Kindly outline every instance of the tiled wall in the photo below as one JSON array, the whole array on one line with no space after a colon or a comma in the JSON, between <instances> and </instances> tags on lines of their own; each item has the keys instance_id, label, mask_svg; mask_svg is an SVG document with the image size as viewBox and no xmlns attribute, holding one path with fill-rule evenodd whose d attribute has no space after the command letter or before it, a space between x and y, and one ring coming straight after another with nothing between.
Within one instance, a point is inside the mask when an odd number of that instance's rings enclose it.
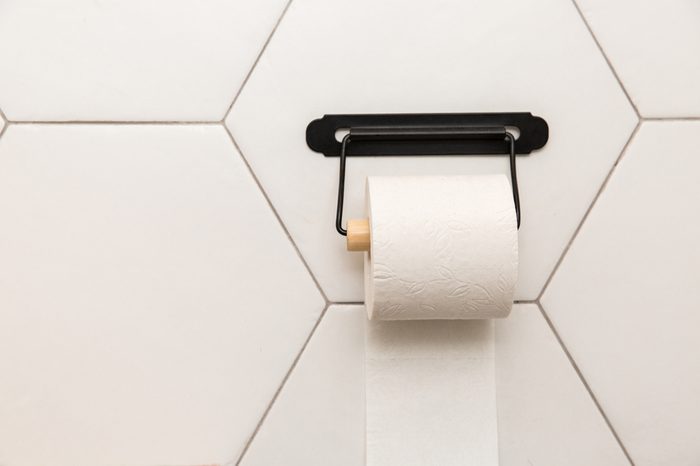
<instances>
[{"instance_id":1,"label":"tiled wall","mask_svg":"<svg viewBox=\"0 0 700 466\"><path fill-rule=\"evenodd\" d=\"M513 315L497 324L497 376L501 465L591 465L688 466L700 464L700 346L695 332L700 325L700 207L700 150L700 3L693 0L546 0L518 1L164 0L7 0L0 2L0 328L0 465L362 465L364 461L363 301L361 256L348 254L333 227L337 163L306 148L305 125L326 113L529 111L548 120L551 138L543 150L519 159L523 222L520 232L520 278ZM505 158L352 159L347 177L346 212L362 213L364 177L370 174L463 174L508 172Z\"/></svg>"}]
</instances>

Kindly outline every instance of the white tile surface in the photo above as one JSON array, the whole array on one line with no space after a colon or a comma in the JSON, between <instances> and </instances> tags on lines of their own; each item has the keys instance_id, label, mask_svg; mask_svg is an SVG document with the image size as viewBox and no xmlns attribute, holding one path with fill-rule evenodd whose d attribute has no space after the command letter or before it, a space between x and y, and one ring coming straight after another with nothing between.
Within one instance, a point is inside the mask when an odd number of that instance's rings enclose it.
<instances>
[{"instance_id":1,"label":"white tile surface","mask_svg":"<svg viewBox=\"0 0 700 466\"><path fill-rule=\"evenodd\" d=\"M509 318L498 320L496 328L497 394L501 466L518 466L525 465L554 466L629 465L628 461L571 364L536 305L517 305Z\"/></svg>"},{"instance_id":2,"label":"white tile surface","mask_svg":"<svg viewBox=\"0 0 700 466\"><path fill-rule=\"evenodd\" d=\"M362 299L362 256L346 254L343 240L334 229L338 161L310 151L304 139L306 124L324 113L530 111L549 120L551 139L543 151L518 159L524 221L520 232L521 262L517 299L535 299L637 121L636 117L572 4L555 0L472 2L441 0L436 2L308 0L293 2L226 122L330 300L355 302ZM350 159L346 188L346 219L363 214L365 176L391 174L454 174L507 173L506 157L464 157L428 158Z\"/></svg>"},{"instance_id":3,"label":"white tile surface","mask_svg":"<svg viewBox=\"0 0 700 466\"><path fill-rule=\"evenodd\" d=\"M325 304L223 129L217 126L14 125L0 138L0 374L0 463L8 465L136 465L221 463L236 458L273 396Z\"/></svg>"},{"instance_id":4,"label":"white tile surface","mask_svg":"<svg viewBox=\"0 0 700 466\"><path fill-rule=\"evenodd\" d=\"M61 466L234 464L320 314L323 301L222 127L202 125L9 125L0 118L0 465ZM348 254L333 227L338 161L309 151L303 138L307 122L326 113L379 112L531 111L549 121L551 139L544 150L519 160L524 222L520 233L521 267L517 299L535 299L636 123L635 115L572 2L552 0L471 2L294 0L226 123L300 249L332 301L362 301L362 256ZM696 136L700 121L669 124L644 123L543 298L547 311L637 466L696 466L700 461L700 356L697 350L699 238ZM222 118L287 4L287 0L66 0L7 0L0 2L0 107L10 120L111 121L196 121ZM498 323L500 455L504 466L623 465L625 457L536 306L518 304L510 318ZM365 458L363 308L332 305L246 454L244 465L362 465ZM575 0L643 117L700 117L700 5L694 0ZM350 159L345 218L363 214L365 175L508 173L506 157Z\"/></svg>"},{"instance_id":5,"label":"white tile surface","mask_svg":"<svg viewBox=\"0 0 700 466\"><path fill-rule=\"evenodd\" d=\"M501 466L519 466L533 464L540 466L581 465L624 465L628 463L594 404L536 306L532 305L516 305L510 317L497 322L497 394ZM246 466L259 465L311 466L332 464L358 466L364 465L364 434L363 323L365 312L362 306L331 306L252 444L242 464Z\"/></svg>"},{"instance_id":6,"label":"white tile surface","mask_svg":"<svg viewBox=\"0 0 700 466\"><path fill-rule=\"evenodd\" d=\"M72 0L60 2L49 0L7 0L0 4L0 105L10 120L217 120L222 118L285 6L285 0L151 0L147 1L89 0Z\"/></svg>"},{"instance_id":7,"label":"white tile surface","mask_svg":"<svg viewBox=\"0 0 700 466\"><path fill-rule=\"evenodd\" d=\"M696 466L700 460L700 359L697 330L700 326L698 272L700 265L700 220L697 215L700 192L697 175L700 170L696 141L700 122L655 122L643 124L545 293L543 304L637 466Z\"/></svg>"},{"instance_id":8,"label":"white tile surface","mask_svg":"<svg viewBox=\"0 0 700 466\"><path fill-rule=\"evenodd\" d=\"M577 0L588 22L642 115L646 117L700 117L700 26L700 2L693 0L676 0L669 2L658 0Z\"/></svg>"},{"instance_id":9,"label":"white tile surface","mask_svg":"<svg viewBox=\"0 0 700 466\"><path fill-rule=\"evenodd\" d=\"M346 466L365 466L365 433L364 332L366 316L363 306L330 306L297 365L244 458L241 466L302 466L323 465Z\"/></svg>"}]
</instances>

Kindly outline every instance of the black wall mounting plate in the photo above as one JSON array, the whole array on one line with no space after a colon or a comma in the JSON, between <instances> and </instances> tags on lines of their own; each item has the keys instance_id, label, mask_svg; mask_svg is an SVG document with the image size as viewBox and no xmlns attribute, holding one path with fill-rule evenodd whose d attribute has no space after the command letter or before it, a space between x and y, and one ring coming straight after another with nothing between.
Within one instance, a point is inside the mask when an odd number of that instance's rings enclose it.
<instances>
[{"instance_id":1,"label":"black wall mounting plate","mask_svg":"<svg viewBox=\"0 0 700 466\"><path fill-rule=\"evenodd\" d=\"M313 150L329 157L340 157L342 144L336 139L336 132L341 129L360 128L408 128L435 127L450 128L479 127L516 127L520 134L515 143L515 154L528 154L532 151L543 147L548 139L549 130L545 120L528 112L517 113L453 113L431 114L376 114L326 115L309 123L306 130L307 145ZM503 155L505 148L503 140L493 139L437 138L395 139L355 139L346 149L346 156L467 155Z\"/></svg>"}]
</instances>

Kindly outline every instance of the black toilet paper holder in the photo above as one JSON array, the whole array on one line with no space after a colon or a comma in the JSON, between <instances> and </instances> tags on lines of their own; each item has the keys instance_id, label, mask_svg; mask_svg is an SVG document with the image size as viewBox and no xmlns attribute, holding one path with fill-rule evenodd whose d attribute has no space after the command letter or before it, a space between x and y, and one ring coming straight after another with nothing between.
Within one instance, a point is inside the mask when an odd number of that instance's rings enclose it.
<instances>
[{"instance_id":1,"label":"black toilet paper holder","mask_svg":"<svg viewBox=\"0 0 700 466\"><path fill-rule=\"evenodd\" d=\"M314 151L322 153L327 157L340 157L340 162L335 229L345 237L347 232L342 225L346 160L349 156L441 156L464 155L509 155L511 183L518 229L521 223L520 202L516 166L516 155L525 155L543 147L548 139L548 125L544 119L525 112L513 113L455 113L433 114L368 114L326 115L309 123L306 130L307 145ZM339 142L336 135L340 131L347 131Z\"/></svg>"}]
</instances>

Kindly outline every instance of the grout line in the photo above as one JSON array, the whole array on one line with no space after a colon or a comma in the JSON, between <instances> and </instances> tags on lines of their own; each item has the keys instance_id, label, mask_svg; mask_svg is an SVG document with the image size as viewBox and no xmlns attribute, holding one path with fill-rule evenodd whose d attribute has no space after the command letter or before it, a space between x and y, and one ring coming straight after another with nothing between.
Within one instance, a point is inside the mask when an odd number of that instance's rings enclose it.
<instances>
[{"instance_id":1,"label":"grout line","mask_svg":"<svg viewBox=\"0 0 700 466\"><path fill-rule=\"evenodd\" d=\"M225 125L220 123L223 127L240 156L271 210L295 251L325 302L326 307L330 302L321 286L291 235L290 233L256 175L231 133Z\"/></svg>"},{"instance_id":2,"label":"grout line","mask_svg":"<svg viewBox=\"0 0 700 466\"><path fill-rule=\"evenodd\" d=\"M11 120L6 118L0 109L0 120L4 120L6 125L215 125L223 123L224 120ZM700 116L681 116L659 117L645 117L638 115L638 119L642 121L700 121Z\"/></svg>"},{"instance_id":3,"label":"grout line","mask_svg":"<svg viewBox=\"0 0 700 466\"><path fill-rule=\"evenodd\" d=\"M585 378L563 341L541 303L538 300L537 305L542 315L566 356L581 382L585 388L610 431L625 456L631 465L634 466L634 463L627 449L620 438Z\"/></svg>"},{"instance_id":4,"label":"grout line","mask_svg":"<svg viewBox=\"0 0 700 466\"><path fill-rule=\"evenodd\" d=\"M622 149L620 154L611 168L578 225L552 270L536 300L539 303L541 299L559 268L590 214L595 205L608 184L616 168L626 153L628 148L642 125L641 119L636 125Z\"/></svg>"},{"instance_id":5,"label":"grout line","mask_svg":"<svg viewBox=\"0 0 700 466\"><path fill-rule=\"evenodd\" d=\"M332 306L337 305L359 305L364 306L366 302L362 301L328 301L328 304ZM538 304L538 300L514 300L512 305L525 304Z\"/></svg>"},{"instance_id":6,"label":"grout line","mask_svg":"<svg viewBox=\"0 0 700 466\"><path fill-rule=\"evenodd\" d=\"M328 304L331 305L365 305L365 301L330 301L329 299ZM531 300L514 300L512 304L537 304L538 302L536 298Z\"/></svg>"},{"instance_id":7,"label":"grout line","mask_svg":"<svg viewBox=\"0 0 700 466\"><path fill-rule=\"evenodd\" d=\"M0 136L1 138L9 125L10 124L2 110L0 108L0 124L3 124L0 128Z\"/></svg>"},{"instance_id":8,"label":"grout line","mask_svg":"<svg viewBox=\"0 0 700 466\"><path fill-rule=\"evenodd\" d=\"M163 464L159 463L156 465L144 465L147 466L228 466L234 464L229 462L224 462L226 463L203 463L189 464L171 463L167 463ZM4 464L2 464L2 466L7 466Z\"/></svg>"},{"instance_id":9,"label":"grout line","mask_svg":"<svg viewBox=\"0 0 700 466\"><path fill-rule=\"evenodd\" d=\"M288 1L279 17L267 39L263 45L251 68L246 76L221 120L222 124L225 121L239 97L264 53L291 5L293 0L288 0Z\"/></svg>"},{"instance_id":10,"label":"grout line","mask_svg":"<svg viewBox=\"0 0 700 466\"><path fill-rule=\"evenodd\" d=\"M221 123L220 121L205 120L199 121L173 121L165 120L161 121L157 120L130 121L126 120L67 120L63 121L53 120L38 120L34 121L22 120L8 120L8 123L15 125L217 125Z\"/></svg>"},{"instance_id":11,"label":"grout line","mask_svg":"<svg viewBox=\"0 0 700 466\"><path fill-rule=\"evenodd\" d=\"M685 121L700 121L700 117L643 117L641 121L651 121L649 122L658 121L680 122Z\"/></svg>"},{"instance_id":12,"label":"grout line","mask_svg":"<svg viewBox=\"0 0 700 466\"><path fill-rule=\"evenodd\" d=\"M315 323L308 336L282 381L267 407L260 419L253 432L247 441L242 451L237 460L233 461L231 464L240 465L271 410L306 349L310 341L327 312L330 306L329 304L326 304L323 310Z\"/></svg>"},{"instance_id":13,"label":"grout line","mask_svg":"<svg viewBox=\"0 0 700 466\"><path fill-rule=\"evenodd\" d=\"M583 13L576 0L571 0L573 4L585 26L603 57L621 89L632 107L638 118L641 119L641 115L639 111L622 82L611 62L594 33Z\"/></svg>"}]
</instances>

